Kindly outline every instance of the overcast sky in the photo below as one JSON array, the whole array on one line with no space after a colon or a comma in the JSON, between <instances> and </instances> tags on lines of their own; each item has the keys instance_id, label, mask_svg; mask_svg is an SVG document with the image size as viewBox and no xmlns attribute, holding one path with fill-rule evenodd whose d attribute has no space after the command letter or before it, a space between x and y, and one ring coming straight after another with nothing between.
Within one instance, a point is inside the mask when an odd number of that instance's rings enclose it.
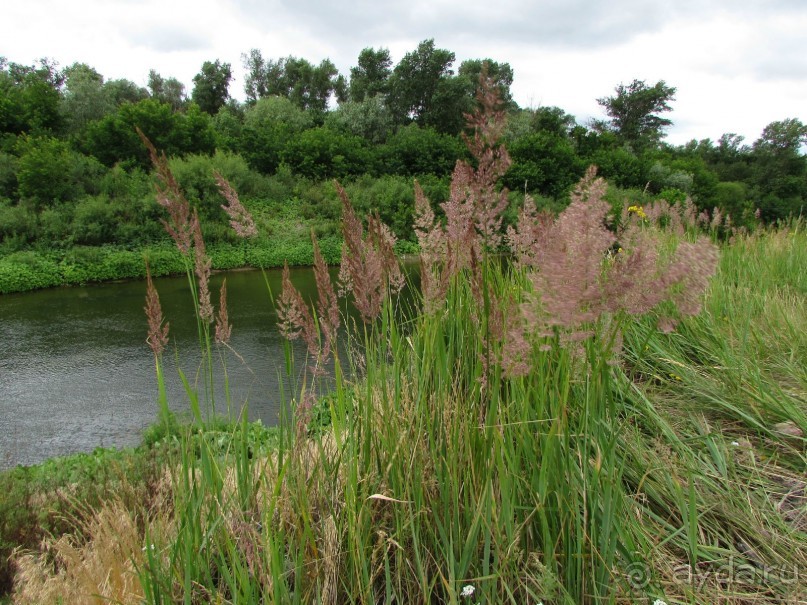
<instances>
[{"instance_id":1,"label":"overcast sky","mask_svg":"<svg viewBox=\"0 0 807 605\"><path fill-rule=\"evenodd\" d=\"M94 67L108 79L126 78L145 86L149 68L182 81L190 94L192 79L206 59L231 63L236 77L229 90L234 97L244 99L242 54L257 47L267 59L293 55L317 63L327 56L346 76L363 47L388 47L395 63L424 39L434 38L437 46L456 52L455 70L464 59L485 58L510 63L514 70L513 95L521 107L559 106L582 122L603 115L595 99L613 94L614 86L640 78L651 85L661 80L677 88L667 140L674 145L735 131L752 143L769 122L792 117L807 123L807 2L803 0L543 0L408 0L404 2L388 0L147 0L4 0L0 6L0 56L27 65L44 56L57 60L62 67L81 61Z\"/></svg>"}]
</instances>

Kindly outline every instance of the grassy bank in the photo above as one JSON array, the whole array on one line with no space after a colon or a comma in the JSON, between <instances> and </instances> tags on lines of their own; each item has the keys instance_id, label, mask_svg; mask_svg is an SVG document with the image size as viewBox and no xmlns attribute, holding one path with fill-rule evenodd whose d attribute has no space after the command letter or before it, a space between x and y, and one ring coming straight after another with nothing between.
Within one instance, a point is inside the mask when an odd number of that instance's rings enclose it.
<instances>
[{"instance_id":1,"label":"grassy bank","mask_svg":"<svg viewBox=\"0 0 807 605\"><path fill-rule=\"evenodd\" d=\"M477 164L457 167L442 224L421 192L417 192L416 230L421 250L420 296L405 310L396 295L403 283L389 230L375 218L360 221L342 190L344 252L338 290L314 247L318 299L306 302L288 279L274 298L288 344L307 348L302 368L287 354L285 369L296 382L269 451L251 448L253 428L245 421L232 425L223 450L200 429L179 435L146 496L134 505L115 496L86 509L70 534L46 540L39 551L16 553L15 603L88 602L99 598L118 603L657 603L778 603L803 601L807 560L807 412L807 319L804 314L807 240L803 224L736 237L719 249L701 233L690 206L661 203L628 209L609 221L604 183L589 171L558 218L542 215L527 203L506 239L514 257L506 262L489 253L502 243L500 215L507 199L494 186L508 164L507 154L494 144L498 117L485 97L489 112L473 121L477 136L468 142ZM198 224L174 223L174 232L194 237L184 261L198 315L203 381L230 338L225 289L214 307L207 286L210 268ZM170 338L151 282L147 306L162 424L170 424L162 381L162 352ZM193 416L201 427L213 385L188 390ZM164 204L175 216L190 216L180 192L166 192ZM345 301L355 306L360 318L341 327ZM331 393L316 406L319 392Z\"/></svg>"},{"instance_id":2,"label":"grassy bank","mask_svg":"<svg viewBox=\"0 0 807 605\"><path fill-rule=\"evenodd\" d=\"M621 363L606 370L616 376L616 414L595 446L570 443L558 449L558 418L582 422L581 413L600 399L590 391L601 388L559 349L545 352L543 384L498 384L495 421L480 388L480 342L475 343L468 284L447 303L457 313L400 332L386 326L391 342L369 356L364 378L352 392L339 387L328 408L338 420L330 430L308 434L289 425L242 453L242 426L218 427L153 438L132 452L98 452L3 475L5 548L20 543L35 552L40 539L48 534L46 555L19 555L18 602L48 602L47 595L98 592L135 603L152 587L148 602L172 602L192 594L191 602L240 602L251 598L304 603L333 591L352 601L465 602L461 590L473 585L475 602L583 602L587 597L570 591L586 578L617 602L773 603L803 598L802 557L807 548L804 429L807 404L807 326L802 312L807 294L802 267L807 260L807 235L797 224L794 228L738 238L724 248L701 315L684 319L674 334L659 333L651 316L627 326ZM587 514L596 514L602 531L612 522L617 533L592 545L584 530ZM597 585L589 574L611 543L612 558ZM579 556L586 566L569 569L571 552L587 544L593 551ZM122 579L117 587L103 580L110 570ZM246 426L247 444L255 440L255 428ZM196 471L189 484L182 469Z\"/></svg>"},{"instance_id":3,"label":"grassy bank","mask_svg":"<svg viewBox=\"0 0 807 605\"><path fill-rule=\"evenodd\" d=\"M174 245L150 246L134 250L110 246L98 247L76 247L68 250L43 252L33 251L16 252L0 258L0 294L21 292L50 287L74 285L123 279L145 278L145 262L147 258L153 276L184 274L185 266L182 256ZM285 260L294 265L311 265L313 261L312 245L308 239L299 239L293 242L264 240L240 245L220 244L209 249L213 269L220 270L249 267L256 268L282 267ZM342 242L334 237L323 242L322 247L330 263L338 263Z\"/></svg>"},{"instance_id":4,"label":"grassy bank","mask_svg":"<svg viewBox=\"0 0 807 605\"><path fill-rule=\"evenodd\" d=\"M98 448L92 452L55 458L31 467L17 467L0 473L0 600L11 591L14 571L12 556L15 549L36 550L44 540L72 534L81 536L83 524L94 511L112 501L119 502L129 510L148 511L156 487L160 484L167 465L171 463L182 442L197 449L205 446L223 456L232 450L232 437L237 427L218 420L201 426L171 422L167 430L164 425L155 425L146 430L140 447L126 449ZM250 424L248 431L249 451L254 455L265 455L276 448L277 439L276 430L258 422Z\"/></svg>"}]
</instances>

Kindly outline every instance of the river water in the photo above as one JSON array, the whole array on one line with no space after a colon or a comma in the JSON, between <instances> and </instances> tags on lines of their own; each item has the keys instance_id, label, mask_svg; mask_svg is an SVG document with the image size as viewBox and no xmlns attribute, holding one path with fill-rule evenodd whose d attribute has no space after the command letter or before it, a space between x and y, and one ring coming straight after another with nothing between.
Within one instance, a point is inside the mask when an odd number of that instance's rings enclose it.
<instances>
[{"instance_id":1,"label":"river water","mask_svg":"<svg viewBox=\"0 0 807 605\"><path fill-rule=\"evenodd\" d=\"M128 446L138 444L143 429L157 419L157 389L153 356L145 341L147 328L144 312L145 282L135 281L46 290L0 297L0 469L22 464L29 465L53 457L103 446ZM262 271L238 271L214 275L210 284L216 304L221 280L227 278L229 316L233 329L231 345L241 358L224 349L234 413L247 401L250 417L274 426L279 414L281 381L288 397L289 381L285 379L283 343L276 327L276 317L266 285L279 295L281 283L281 271ZM170 323L170 343L163 357L170 408L180 413L189 411L188 398L178 376L177 364L192 382L200 364L196 326L185 276L155 279L165 317ZM313 273L307 268L292 270L292 280L307 301L316 295ZM222 389L216 395L217 412L227 411Z\"/></svg>"}]
</instances>

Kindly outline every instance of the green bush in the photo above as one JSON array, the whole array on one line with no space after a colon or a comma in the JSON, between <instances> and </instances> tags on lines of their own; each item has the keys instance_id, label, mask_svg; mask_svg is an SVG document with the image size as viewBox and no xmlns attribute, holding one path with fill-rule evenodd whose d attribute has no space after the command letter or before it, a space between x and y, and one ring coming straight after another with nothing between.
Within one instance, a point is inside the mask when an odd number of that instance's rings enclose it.
<instances>
[{"instance_id":1,"label":"green bush","mask_svg":"<svg viewBox=\"0 0 807 605\"><path fill-rule=\"evenodd\" d=\"M5 244L13 239L19 245L32 241L36 238L37 228L37 220L36 215L29 210L26 206L19 204L15 205L11 203L11 200L4 198L0 198L0 241Z\"/></svg>"},{"instance_id":2,"label":"green bush","mask_svg":"<svg viewBox=\"0 0 807 605\"><path fill-rule=\"evenodd\" d=\"M214 151L215 138L209 116L201 112L196 105L190 105L185 113L174 112L170 105L151 99L147 99L134 103L121 104L117 112L90 124L85 131L82 144L85 152L92 155L109 167L121 162L129 167L139 167L146 170L152 166L146 149L136 133L135 127L139 127L158 149L170 156L191 153L210 153Z\"/></svg>"},{"instance_id":3,"label":"green bush","mask_svg":"<svg viewBox=\"0 0 807 605\"><path fill-rule=\"evenodd\" d=\"M4 197L12 198L16 197L17 181L16 175L17 171L17 157L11 154L0 151L0 198Z\"/></svg>"},{"instance_id":4,"label":"green bush","mask_svg":"<svg viewBox=\"0 0 807 605\"><path fill-rule=\"evenodd\" d=\"M239 245L219 244L209 249L213 269L220 270L239 268L245 266L246 262L245 245Z\"/></svg>"},{"instance_id":5,"label":"green bush","mask_svg":"<svg viewBox=\"0 0 807 605\"><path fill-rule=\"evenodd\" d=\"M725 213L730 215L734 224L742 224L746 223L748 218L753 218L753 207L748 195L748 188L744 183L738 182L720 182L715 187L714 197L709 201L711 205L719 207Z\"/></svg>"},{"instance_id":6,"label":"green bush","mask_svg":"<svg viewBox=\"0 0 807 605\"><path fill-rule=\"evenodd\" d=\"M38 216L38 228L37 237L38 243L52 249L63 248L72 244L72 230L73 214L76 207L71 203L61 203L41 210Z\"/></svg>"},{"instance_id":7,"label":"green bush","mask_svg":"<svg viewBox=\"0 0 807 605\"><path fill-rule=\"evenodd\" d=\"M313 249L310 239L301 239L294 241L286 241L251 247L246 250L246 259L249 266L262 268L281 267L286 262L291 266L301 266L313 264ZM328 237L319 241L321 251L326 263L330 265L338 264L341 258L341 240L334 237Z\"/></svg>"},{"instance_id":8,"label":"green bush","mask_svg":"<svg viewBox=\"0 0 807 605\"><path fill-rule=\"evenodd\" d=\"M118 205L102 194L101 196L86 197L77 203L74 210L71 230L74 242L81 245L100 245L114 242L116 237L121 213Z\"/></svg>"},{"instance_id":9,"label":"green bush","mask_svg":"<svg viewBox=\"0 0 807 605\"><path fill-rule=\"evenodd\" d=\"M54 260L36 252L17 252L0 259L0 293L20 292L56 286L62 284L62 275L58 265Z\"/></svg>"},{"instance_id":10,"label":"green bush","mask_svg":"<svg viewBox=\"0 0 807 605\"><path fill-rule=\"evenodd\" d=\"M362 174L372 170L370 152L364 139L356 135L344 134L324 126L305 131L288 142L282 154L283 160L297 173L316 180L342 179L348 176Z\"/></svg>"},{"instance_id":11,"label":"green bush","mask_svg":"<svg viewBox=\"0 0 807 605\"><path fill-rule=\"evenodd\" d=\"M559 136L544 132L538 132L521 137L512 143L509 150L513 163L503 180L506 186L513 190L530 192L556 198L562 197L583 174L587 166L583 160L578 156L571 140L564 136Z\"/></svg>"},{"instance_id":12,"label":"green bush","mask_svg":"<svg viewBox=\"0 0 807 605\"><path fill-rule=\"evenodd\" d=\"M124 279L145 277L145 266L143 256L141 253L133 251L112 249L107 251L106 257L103 264L103 270L113 277L110 279Z\"/></svg>"},{"instance_id":13,"label":"green bush","mask_svg":"<svg viewBox=\"0 0 807 605\"><path fill-rule=\"evenodd\" d=\"M142 258L147 259L149 264L150 269L152 276L160 276L183 273L185 270L185 266L183 258L175 246L167 246L163 247L149 247L143 251Z\"/></svg>"},{"instance_id":14,"label":"green bush","mask_svg":"<svg viewBox=\"0 0 807 605\"><path fill-rule=\"evenodd\" d=\"M450 175L458 158L465 157L465 150L458 138L439 133L431 128L424 128L411 124L398 130L386 143L375 150L379 169L388 174L409 175L433 174L440 176Z\"/></svg>"},{"instance_id":15,"label":"green bush","mask_svg":"<svg viewBox=\"0 0 807 605\"><path fill-rule=\"evenodd\" d=\"M32 200L38 209L60 200L74 199L77 193L70 180L64 176L71 170L71 153L68 146L65 142L52 138L35 138L23 137L18 144L18 150L20 157L17 163L17 172L18 190L20 197Z\"/></svg>"},{"instance_id":16,"label":"green bush","mask_svg":"<svg viewBox=\"0 0 807 605\"><path fill-rule=\"evenodd\" d=\"M414 182L411 177L395 176L385 176L378 178L366 176L348 184L345 188L354 206L361 215L377 212L385 224L389 226L399 239L414 239L413 223L414 209Z\"/></svg>"},{"instance_id":17,"label":"green bush","mask_svg":"<svg viewBox=\"0 0 807 605\"><path fill-rule=\"evenodd\" d=\"M65 283L70 284L80 284L103 279L110 279L99 269L103 267L106 254L104 248L81 246L77 246L66 253L60 264L60 268Z\"/></svg>"}]
</instances>

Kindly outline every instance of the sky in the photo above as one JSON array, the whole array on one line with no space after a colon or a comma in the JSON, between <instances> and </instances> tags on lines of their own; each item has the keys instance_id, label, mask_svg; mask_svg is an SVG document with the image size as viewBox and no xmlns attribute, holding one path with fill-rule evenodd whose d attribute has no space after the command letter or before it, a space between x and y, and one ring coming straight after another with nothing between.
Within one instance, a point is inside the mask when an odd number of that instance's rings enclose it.
<instances>
[{"instance_id":1,"label":"sky","mask_svg":"<svg viewBox=\"0 0 807 605\"><path fill-rule=\"evenodd\" d=\"M42 56L56 60L63 68L75 62L88 63L108 79L127 78L144 87L150 69L185 83L188 94L204 60L231 63L235 78L229 89L233 97L244 99L242 55L257 47L267 60L293 55L317 63L329 57L346 77L363 47L389 48L394 64L426 38L456 54L455 71L463 60L488 58L510 64L514 71L513 96L521 107L558 106L584 124L590 119L606 117L596 99L613 95L617 85L638 79L652 85L661 80L677 88L666 141L678 145L693 139L717 139L724 133L738 133L753 143L768 123L793 117L807 123L807 4L804 0L592 0L354 0L346 3L329 0L80 0L3 0L0 11L0 55L16 63L31 64Z\"/></svg>"}]
</instances>

